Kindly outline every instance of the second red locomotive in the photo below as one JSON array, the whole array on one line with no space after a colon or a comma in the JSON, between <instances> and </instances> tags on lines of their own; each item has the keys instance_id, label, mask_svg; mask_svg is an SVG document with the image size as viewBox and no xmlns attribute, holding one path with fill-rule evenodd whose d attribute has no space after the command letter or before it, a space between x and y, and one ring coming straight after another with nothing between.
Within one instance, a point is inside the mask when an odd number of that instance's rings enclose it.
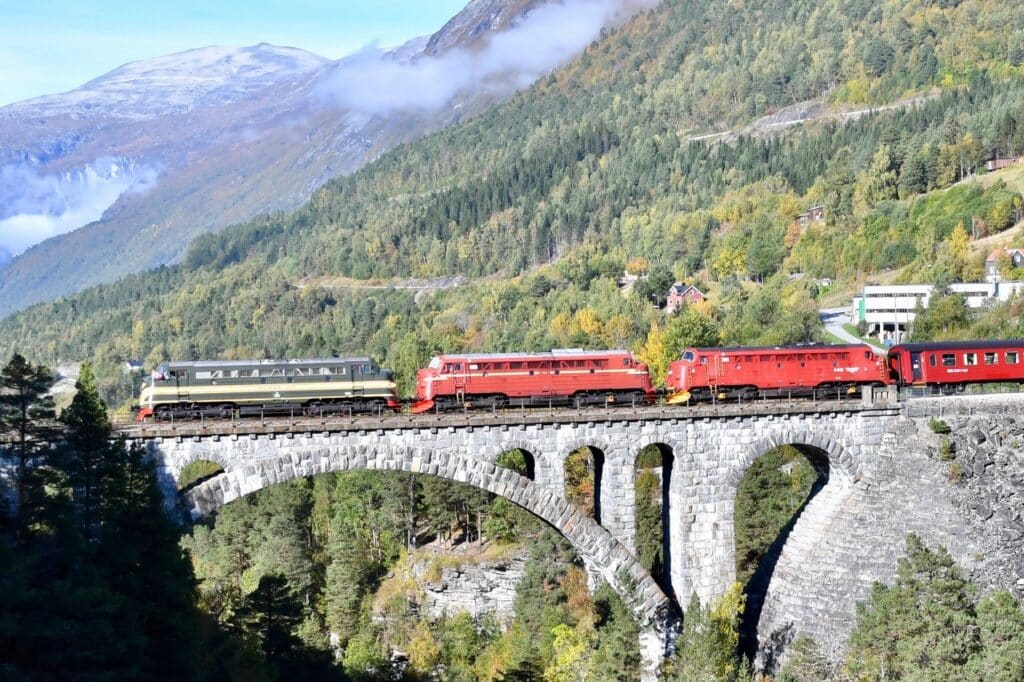
<instances>
[{"instance_id":1,"label":"second red locomotive","mask_svg":"<svg viewBox=\"0 0 1024 682\"><path fill-rule=\"evenodd\" d=\"M810 345L806 346L774 347L688 348L683 351L679 360L670 364L666 382L670 393L669 404L713 398L753 398L765 394L796 394L818 390L854 392L863 385L882 385L889 382L885 360L866 345Z\"/></svg>"},{"instance_id":2,"label":"second red locomotive","mask_svg":"<svg viewBox=\"0 0 1024 682\"><path fill-rule=\"evenodd\" d=\"M413 413L420 413L435 409L448 409L465 406L498 408L510 406L569 405L580 406L613 403L640 403L653 399L655 393L647 366L626 350L588 351L575 350L554 350L547 353L513 353L438 355L431 360L427 368L419 370Z\"/></svg>"}]
</instances>

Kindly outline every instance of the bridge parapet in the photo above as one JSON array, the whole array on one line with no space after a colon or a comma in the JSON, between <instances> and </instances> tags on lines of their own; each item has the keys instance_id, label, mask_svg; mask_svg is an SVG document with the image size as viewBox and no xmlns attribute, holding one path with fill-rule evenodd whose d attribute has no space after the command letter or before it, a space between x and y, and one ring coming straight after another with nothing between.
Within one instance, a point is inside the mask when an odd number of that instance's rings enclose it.
<instances>
[{"instance_id":1,"label":"bridge parapet","mask_svg":"<svg viewBox=\"0 0 1024 682\"><path fill-rule=\"evenodd\" d=\"M631 423L650 421L767 417L772 416L889 412L899 409L893 404L865 404L856 400L826 401L795 401L773 400L737 402L688 406L660 406L542 410L536 409L519 411L507 410L494 412L472 411L461 413L423 414L384 414L380 416L331 416L322 418L282 417L260 419L167 421L119 425L118 432L126 438L144 440L163 438L299 433L399 430L412 429L429 430L432 434L441 429L507 428L532 425L563 424L572 425L617 422Z\"/></svg>"}]
</instances>

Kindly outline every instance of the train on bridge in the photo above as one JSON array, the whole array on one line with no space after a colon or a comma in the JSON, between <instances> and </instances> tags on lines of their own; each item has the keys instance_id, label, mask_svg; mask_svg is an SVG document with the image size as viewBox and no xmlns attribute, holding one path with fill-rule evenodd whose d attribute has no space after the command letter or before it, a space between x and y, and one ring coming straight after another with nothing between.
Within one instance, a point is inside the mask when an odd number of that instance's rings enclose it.
<instances>
[{"instance_id":1,"label":"train on bridge","mask_svg":"<svg viewBox=\"0 0 1024 682\"><path fill-rule=\"evenodd\" d=\"M957 393L972 384L1024 382L1024 340L902 344L881 354L868 345L807 345L779 347L686 348L669 367L664 390L655 387L648 367L628 351L555 350L543 353L438 354L417 373L415 396L399 397L393 372L368 357L280 360L167 362L157 367L143 383L136 419L186 419L284 415L375 414L406 409L413 413L456 410L572 406L636 406L664 399L670 405L712 400L851 395L869 386L924 387L940 393Z\"/></svg>"}]
</instances>

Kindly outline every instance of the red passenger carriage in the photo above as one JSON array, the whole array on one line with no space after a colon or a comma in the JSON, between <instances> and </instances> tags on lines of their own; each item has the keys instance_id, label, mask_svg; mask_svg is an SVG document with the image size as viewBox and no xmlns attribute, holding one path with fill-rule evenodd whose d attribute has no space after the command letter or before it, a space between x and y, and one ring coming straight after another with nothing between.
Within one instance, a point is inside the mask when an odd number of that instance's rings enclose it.
<instances>
[{"instance_id":1,"label":"red passenger carriage","mask_svg":"<svg viewBox=\"0 0 1024 682\"><path fill-rule=\"evenodd\" d=\"M606 351L556 350L548 353L515 353L440 355L434 357L427 367L418 371L416 396L412 411L416 413L462 406L485 407L560 405L571 404L580 406L596 404L644 402L653 398L654 392L647 366L635 358L630 352L618 350Z\"/></svg>"},{"instance_id":2,"label":"red passenger carriage","mask_svg":"<svg viewBox=\"0 0 1024 682\"><path fill-rule=\"evenodd\" d=\"M1024 382L1024 340L958 342L912 343L893 346L887 354L891 377L901 385L930 386L956 390L969 383Z\"/></svg>"},{"instance_id":3,"label":"red passenger carriage","mask_svg":"<svg viewBox=\"0 0 1024 682\"><path fill-rule=\"evenodd\" d=\"M815 390L844 390L851 392L864 385L890 383L884 358L879 356L868 345L809 345L805 346L777 347L689 348L683 351L680 360L671 363L666 381L670 392L670 404L710 398L755 397L762 393L775 394L809 392Z\"/></svg>"}]
</instances>

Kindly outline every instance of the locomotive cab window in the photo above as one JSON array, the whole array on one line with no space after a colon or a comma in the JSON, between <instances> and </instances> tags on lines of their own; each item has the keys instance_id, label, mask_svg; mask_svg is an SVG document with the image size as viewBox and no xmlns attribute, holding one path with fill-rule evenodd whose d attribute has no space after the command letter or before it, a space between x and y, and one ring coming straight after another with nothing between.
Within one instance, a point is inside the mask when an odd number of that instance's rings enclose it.
<instances>
[{"instance_id":1,"label":"locomotive cab window","mask_svg":"<svg viewBox=\"0 0 1024 682\"><path fill-rule=\"evenodd\" d=\"M955 366L956 362L955 358L955 354L950 353L948 354L942 354L942 366Z\"/></svg>"},{"instance_id":2,"label":"locomotive cab window","mask_svg":"<svg viewBox=\"0 0 1024 682\"><path fill-rule=\"evenodd\" d=\"M936 355L933 353L929 355L929 364L932 368L937 366L937 360Z\"/></svg>"},{"instance_id":3,"label":"locomotive cab window","mask_svg":"<svg viewBox=\"0 0 1024 682\"><path fill-rule=\"evenodd\" d=\"M1019 360L1019 355L1017 351L1010 351L1006 353L1006 364L1018 364Z\"/></svg>"},{"instance_id":4,"label":"locomotive cab window","mask_svg":"<svg viewBox=\"0 0 1024 682\"><path fill-rule=\"evenodd\" d=\"M964 353L964 364L967 366L975 366L978 364L977 359L977 353Z\"/></svg>"},{"instance_id":5,"label":"locomotive cab window","mask_svg":"<svg viewBox=\"0 0 1024 682\"><path fill-rule=\"evenodd\" d=\"M700 359L700 364L702 365L706 365L707 363L707 357L705 356L701 356Z\"/></svg>"},{"instance_id":6,"label":"locomotive cab window","mask_svg":"<svg viewBox=\"0 0 1024 682\"><path fill-rule=\"evenodd\" d=\"M993 365L998 363L998 354L994 352L985 352L984 355L984 365Z\"/></svg>"},{"instance_id":7,"label":"locomotive cab window","mask_svg":"<svg viewBox=\"0 0 1024 682\"><path fill-rule=\"evenodd\" d=\"M630 366L630 362L628 358L624 358L622 363L624 367L626 367Z\"/></svg>"}]
</instances>

